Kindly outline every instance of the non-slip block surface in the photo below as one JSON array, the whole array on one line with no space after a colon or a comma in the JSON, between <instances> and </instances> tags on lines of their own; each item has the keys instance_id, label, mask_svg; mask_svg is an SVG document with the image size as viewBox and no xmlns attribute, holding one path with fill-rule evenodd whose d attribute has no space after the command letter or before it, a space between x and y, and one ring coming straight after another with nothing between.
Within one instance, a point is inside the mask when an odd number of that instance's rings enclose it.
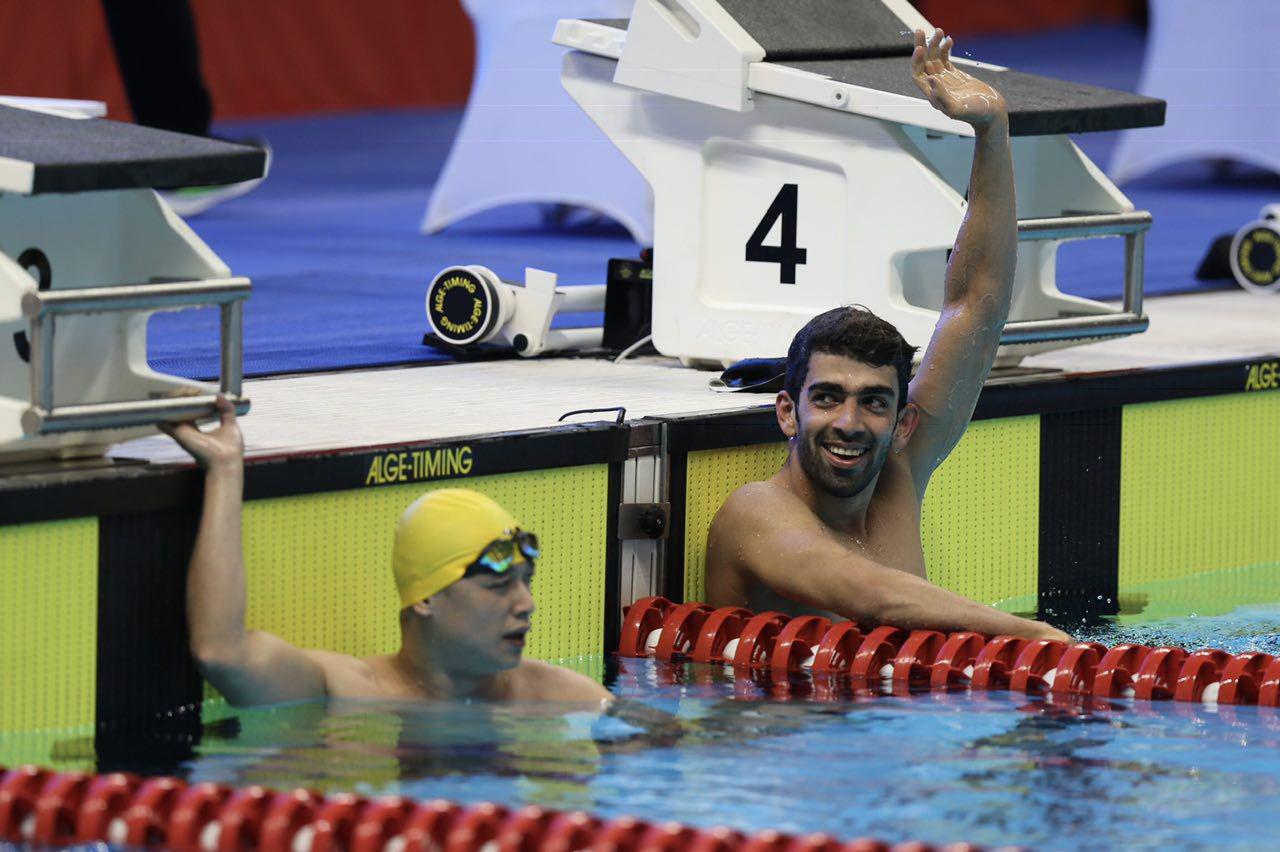
<instances>
[{"instance_id":1,"label":"non-slip block surface","mask_svg":"<svg viewBox=\"0 0 1280 852\"><path fill-rule=\"evenodd\" d=\"M723 0L719 3L766 52L766 61L783 62L795 60L852 59L893 56L910 56L913 49L913 35L906 25L879 0ZM629 19L588 19L593 23L626 31Z\"/></svg>"},{"instance_id":2,"label":"non-slip block surface","mask_svg":"<svg viewBox=\"0 0 1280 852\"><path fill-rule=\"evenodd\" d=\"M737 0L720 0L720 4L766 51L766 61L783 62L794 60L847 59L912 55L913 36L904 23L879 0Z\"/></svg>"},{"instance_id":3,"label":"non-slip block surface","mask_svg":"<svg viewBox=\"0 0 1280 852\"><path fill-rule=\"evenodd\" d=\"M869 89L916 98L922 97L909 72L913 40L896 16L876 0L851 4L859 8L824 28L820 18L808 18L796 12L792 4L763 5L747 0L723 0L722 4L739 22L754 21L748 29L766 49L766 61ZM1164 101L1126 92L1011 70L1001 70L964 64L962 70L995 86L1005 96L1010 116L1010 134L1017 136L1097 132L1163 125L1166 105ZM629 22L625 19L594 20L599 24L625 30ZM824 42L804 34L812 26L825 32ZM804 0L803 6L826 6L821 0ZM879 21L879 15L888 15L895 23ZM892 39L901 43L901 47L892 49ZM740 1L744 9L730 8ZM773 40L766 44L760 34ZM811 47L799 49L804 42Z\"/></svg>"},{"instance_id":4,"label":"non-slip block surface","mask_svg":"<svg viewBox=\"0 0 1280 852\"><path fill-rule=\"evenodd\" d=\"M995 86L1007 100L1011 135L1020 136L1093 132L1163 125L1166 105L1164 101L1130 93L1014 71L964 65L962 70ZM840 82L898 95L923 97L910 74L910 57L888 57L875 59L828 61L796 61L783 63L788 67L831 78Z\"/></svg>"},{"instance_id":5,"label":"non-slip block surface","mask_svg":"<svg viewBox=\"0 0 1280 852\"><path fill-rule=\"evenodd\" d=\"M35 165L31 194L138 188L161 189L233 183L261 177L265 167L265 153L259 148L101 119L70 119L27 110L0 106L0 157Z\"/></svg>"}]
</instances>

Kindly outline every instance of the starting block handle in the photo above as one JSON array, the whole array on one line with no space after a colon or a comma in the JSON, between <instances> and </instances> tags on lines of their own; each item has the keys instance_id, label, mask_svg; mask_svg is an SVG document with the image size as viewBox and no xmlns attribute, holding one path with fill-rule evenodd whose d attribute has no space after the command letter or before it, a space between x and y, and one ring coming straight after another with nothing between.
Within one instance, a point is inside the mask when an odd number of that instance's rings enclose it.
<instances>
[{"instance_id":1,"label":"starting block handle","mask_svg":"<svg viewBox=\"0 0 1280 852\"><path fill-rule=\"evenodd\" d=\"M1019 242L1123 236L1125 240L1125 272L1122 309L1119 313L1059 319L1006 322L1000 341L1001 345L1019 344L1098 337L1122 336L1143 332L1150 323L1143 311L1145 234L1152 224L1152 215L1146 210L1112 214L1099 214L1019 220L1017 224Z\"/></svg>"},{"instance_id":2,"label":"starting block handle","mask_svg":"<svg viewBox=\"0 0 1280 852\"><path fill-rule=\"evenodd\" d=\"M51 315L66 314L85 314L133 310L160 310L186 307L219 305L243 300L248 297L252 286L245 276L194 281L163 282L26 293L21 300L24 315L33 320Z\"/></svg>"},{"instance_id":3,"label":"starting block handle","mask_svg":"<svg viewBox=\"0 0 1280 852\"><path fill-rule=\"evenodd\" d=\"M22 414L23 429L29 435L59 433L84 430L121 428L167 422L182 422L210 416L215 412L216 395L206 394L195 396L64 406L48 411L34 405ZM250 409L250 401L246 398L228 396L238 415L244 415Z\"/></svg>"},{"instance_id":4,"label":"starting block handle","mask_svg":"<svg viewBox=\"0 0 1280 852\"><path fill-rule=\"evenodd\" d=\"M220 335L220 389L234 404L239 415L248 412L250 402L241 396L243 376L243 302L252 290L249 280L243 276L195 281L167 282L27 293L22 298L22 311L29 320L31 405L22 417L23 430L28 436L92 429L117 428L194 419L212 415L217 397L210 395L89 404L55 407L53 399L54 343L57 316L140 310L162 310L201 306L219 306L221 314Z\"/></svg>"}]
</instances>

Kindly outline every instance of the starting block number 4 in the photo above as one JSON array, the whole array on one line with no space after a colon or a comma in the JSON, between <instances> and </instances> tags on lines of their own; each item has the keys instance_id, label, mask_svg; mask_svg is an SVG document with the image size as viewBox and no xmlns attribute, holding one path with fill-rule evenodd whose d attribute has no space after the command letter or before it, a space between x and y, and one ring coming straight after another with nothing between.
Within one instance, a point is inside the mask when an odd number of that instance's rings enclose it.
<instances>
[{"instance_id":1,"label":"starting block number 4","mask_svg":"<svg viewBox=\"0 0 1280 852\"><path fill-rule=\"evenodd\" d=\"M786 162L745 152L734 147L716 152L704 173L705 231L700 287L705 302L756 308L783 304L817 313L832 305L832 283L844 281L847 259L845 180L841 174L823 166L799 162Z\"/></svg>"},{"instance_id":2,"label":"starting block number 4","mask_svg":"<svg viewBox=\"0 0 1280 852\"><path fill-rule=\"evenodd\" d=\"M797 246L797 230L798 184L788 183L783 186L765 215L746 244L745 258L748 262L775 263L779 265L780 284L796 284L797 267L807 263L807 250ZM781 223L780 246L765 245L766 236L775 228L775 223Z\"/></svg>"}]
</instances>

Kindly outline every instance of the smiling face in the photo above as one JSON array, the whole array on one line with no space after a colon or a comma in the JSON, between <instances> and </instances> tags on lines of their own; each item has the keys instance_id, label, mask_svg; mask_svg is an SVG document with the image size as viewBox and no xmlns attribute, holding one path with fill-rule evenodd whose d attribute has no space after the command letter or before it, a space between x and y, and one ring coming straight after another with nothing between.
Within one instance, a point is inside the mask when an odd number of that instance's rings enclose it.
<instances>
[{"instance_id":1,"label":"smiling face","mask_svg":"<svg viewBox=\"0 0 1280 852\"><path fill-rule=\"evenodd\" d=\"M815 487L835 497L847 498L855 496L874 483L893 446L899 417L897 372L893 366L875 367L858 360L825 352L814 352L810 357L807 376L796 401L784 393L779 397L779 417L784 433L795 439L795 447L802 470Z\"/></svg>"},{"instance_id":2,"label":"smiling face","mask_svg":"<svg viewBox=\"0 0 1280 852\"><path fill-rule=\"evenodd\" d=\"M502 573L479 572L457 581L433 597L433 638L444 645L450 658L473 675L487 675L514 668L520 663L535 606L531 592L535 564L521 560Z\"/></svg>"}]
</instances>

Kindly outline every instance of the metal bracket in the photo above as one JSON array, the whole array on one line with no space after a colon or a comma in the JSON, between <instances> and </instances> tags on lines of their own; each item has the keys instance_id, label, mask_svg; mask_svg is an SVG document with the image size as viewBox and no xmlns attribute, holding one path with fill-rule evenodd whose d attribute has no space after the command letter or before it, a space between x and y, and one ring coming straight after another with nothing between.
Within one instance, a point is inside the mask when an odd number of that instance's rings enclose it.
<instances>
[{"instance_id":1,"label":"metal bracket","mask_svg":"<svg viewBox=\"0 0 1280 852\"><path fill-rule=\"evenodd\" d=\"M1144 211L1112 214L1097 214L1021 220L1017 224L1019 242L1125 236L1125 270L1123 306L1121 312L1066 318L1007 322L999 342L1003 345L1086 338L1121 336L1143 332L1150 324L1143 310L1144 280L1144 238L1152 223L1151 213Z\"/></svg>"},{"instance_id":2,"label":"metal bracket","mask_svg":"<svg viewBox=\"0 0 1280 852\"><path fill-rule=\"evenodd\" d=\"M624 503L619 505L618 524L618 538L622 540L667 539L669 535L670 504L666 502L658 503Z\"/></svg>"},{"instance_id":3,"label":"metal bracket","mask_svg":"<svg viewBox=\"0 0 1280 852\"><path fill-rule=\"evenodd\" d=\"M221 309L220 351L221 355L220 388L241 414L248 411L249 401L240 395L243 376L243 303L252 288L245 276L194 281L163 282L55 291L31 291L22 296L22 311L29 321L31 406L21 415L24 432L30 436L91 429L115 428L191 419L212 413L216 396L208 395L74 405L55 407L53 389L56 316L64 315L163 309L218 305Z\"/></svg>"}]
</instances>

